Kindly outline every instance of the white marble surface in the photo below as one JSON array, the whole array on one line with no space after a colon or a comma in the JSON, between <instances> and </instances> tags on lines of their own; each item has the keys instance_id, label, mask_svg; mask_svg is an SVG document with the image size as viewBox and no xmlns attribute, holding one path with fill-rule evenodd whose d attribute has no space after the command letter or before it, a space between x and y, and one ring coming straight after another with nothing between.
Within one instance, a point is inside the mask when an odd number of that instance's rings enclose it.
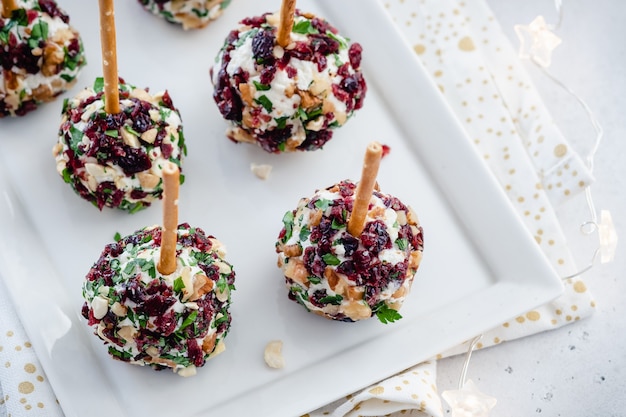
<instances>
[{"instance_id":1,"label":"white marble surface","mask_svg":"<svg viewBox=\"0 0 626 417\"><path fill-rule=\"evenodd\" d=\"M474 352L470 363L467 377L475 382L481 391L497 398L498 402L489 417L545 416L596 417L626 416L626 304L623 297L626 292L626 252L623 247L626 233L626 120L623 113L626 108L626 25L626 2L619 0L566 0L562 4L563 20L556 32L564 42L555 49L549 71L577 94L591 108L604 130L604 135L594 160L596 181L591 189L597 213L604 209L611 211L619 238L614 262L606 264L597 264L583 276L596 301L596 313L591 317L558 329ZM527 63L527 68L553 116L567 138L583 156L591 151L595 135L585 111L573 97L547 78L532 63ZM488 0L489 4L514 44L519 45L513 28L515 24L529 24L537 15L543 15L548 23L558 23L555 3L548 0ZM597 243L597 234L587 237L579 233L579 225L590 217L582 194L567 210L560 209L559 213L576 257L582 268L588 264ZM465 357L459 356L439 361L438 383L440 391L456 388Z\"/></svg>"}]
</instances>

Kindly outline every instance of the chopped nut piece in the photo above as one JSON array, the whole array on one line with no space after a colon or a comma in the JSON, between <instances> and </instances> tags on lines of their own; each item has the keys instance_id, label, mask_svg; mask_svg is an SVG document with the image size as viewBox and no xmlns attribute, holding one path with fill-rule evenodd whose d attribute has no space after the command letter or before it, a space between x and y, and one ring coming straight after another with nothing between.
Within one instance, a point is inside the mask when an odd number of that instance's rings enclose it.
<instances>
[{"instance_id":1,"label":"chopped nut piece","mask_svg":"<svg viewBox=\"0 0 626 417\"><path fill-rule=\"evenodd\" d=\"M141 139L148 143L154 143L155 140L158 132L156 128L153 128L146 131L141 134Z\"/></svg>"},{"instance_id":2,"label":"chopped nut piece","mask_svg":"<svg viewBox=\"0 0 626 417\"><path fill-rule=\"evenodd\" d=\"M99 295L95 297L92 302L91 306L93 310L93 317L99 320L103 318L108 311L108 300Z\"/></svg>"},{"instance_id":3,"label":"chopped nut piece","mask_svg":"<svg viewBox=\"0 0 626 417\"><path fill-rule=\"evenodd\" d=\"M279 340L271 341L266 345L264 352L264 361L270 368L279 369L284 368L285 364L284 358L282 354L282 350L283 342Z\"/></svg>"},{"instance_id":4,"label":"chopped nut piece","mask_svg":"<svg viewBox=\"0 0 626 417\"><path fill-rule=\"evenodd\" d=\"M284 272L286 277L291 279L304 285L308 285L308 273L304 264L302 260L295 258L297 259L290 259Z\"/></svg>"},{"instance_id":5,"label":"chopped nut piece","mask_svg":"<svg viewBox=\"0 0 626 417\"><path fill-rule=\"evenodd\" d=\"M259 178L263 180L264 180L268 179L272 169L272 166L267 164L261 164L251 163L250 166L251 171Z\"/></svg>"},{"instance_id":6,"label":"chopped nut piece","mask_svg":"<svg viewBox=\"0 0 626 417\"><path fill-rule=\"evenodd\" d=\"M145 172L141 172L137 174L137 176L141 185L144 189L154 189L159 183L161 179L156 175Z\"/></svg>"}]
</instances>

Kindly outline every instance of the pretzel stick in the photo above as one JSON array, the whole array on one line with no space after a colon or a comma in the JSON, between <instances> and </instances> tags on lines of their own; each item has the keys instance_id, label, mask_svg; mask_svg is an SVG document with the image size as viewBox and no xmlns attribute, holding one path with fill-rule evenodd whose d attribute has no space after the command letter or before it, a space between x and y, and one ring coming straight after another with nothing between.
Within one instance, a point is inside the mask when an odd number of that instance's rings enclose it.
<instances>
[{"instance_id":1,"label":"pretzel stick","mask_svg":"<svg viewBox=\"0 0 626 417\"><path fill-rule=\"evenodd\" d=\"M164 275L172 274L176 269L177 260L176 253L178 219L178 209L179 181L180 171L176 164L169 162L163 168L163 183L164 187L163 200L163 225L161 239L161 248L159 261L157 267L159 272Z\"/></svg>"},{"instance_id":2,"label":"pretzel stick","mask_svg":"<svg viewBox=\"0 0 626 417\"><path fill-rule=\"evenodd\" d=\"M377 183L376 179L382 155L383 147L377 142L371 142L366 149L360 183L357 186L355 200L351 214L348 223L348 232L353 236L358 237L363 230L365 223L365 219L368 211L369 205L373 191Z\"/></svg>"},{"instance_id":3,"label":"pretzel stick","mask_svg":"<svg viewBox=\"0 0 626 417\"><path fill-rule=\"evenodd\" d=\"M277 34L277 42L281 47L285 48L291 41L291 34L293 26L295 9L296 5L296 0L283 0L281 5L280 14L280 19Z\"/></svg>"},{"instance_id":4,"label":"pretzel stick","mask_svg":"<svg viewBox=\"0 0 626 417\"><path fill-rule=\"evenodd\" d=\"M105 110L107 114L115 114L120 113L118 72L116 48L116 38L114 8L114 0L99 0L100 18L100 29L102 56L105 103Z\"/></svg>"},{"instance_id":5,"label":"pretzel stick","mask_svg":"<svg viewBox=\"0 0 626 417\"><path fill-rule=\"evenodd\" d=\"M12 11L18 9L18 8L17 4L15 0L2 0L2 17L5 18L10 18L12 14Z\"/></svg>"}]
</instances>

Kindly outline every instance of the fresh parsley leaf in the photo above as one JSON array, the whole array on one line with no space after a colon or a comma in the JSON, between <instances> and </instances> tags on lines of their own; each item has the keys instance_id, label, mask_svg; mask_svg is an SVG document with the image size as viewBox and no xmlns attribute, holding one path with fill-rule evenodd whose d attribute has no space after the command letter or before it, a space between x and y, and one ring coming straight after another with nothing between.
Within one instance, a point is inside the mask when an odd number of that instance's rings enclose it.
<instances>
[{"instance_id":1,"label":"fresh parsley leaf","mask_svg":"<svg viewBox=\"0 0 626 417\"><path fill-rule=\"evenodd\" d=\"M319 301L320 303L325 304L340 305L343 299L344 298L340 295L338 294L334 296L328 296L322 297Z\"/></svg>"},{"instance_id":2,"label":"fresh parsley leaf","mask_svg":"<svg viewBox=\"0 0 626 417\"><path fill-rule=\"evenodd\" d=\"M316 285L321 283L321 279L319 277L312 275L311 275L307 277L308 281L313 284Z\"/></svg>"},{"instance_id":3,"label":"fresh parsley leaf","mask_svg":"<svg viewBox=\"0 0 626 417\"><path fill-rule=\"evenodd\" d=\"M329 30L326 30L326 35L332 39L333 39L339 43L341 49L347 49L348 47L347 40L341 36L335 34Z\"/></svg>"},{"instance_id":4,"label":"fresh parsley leaf","mask_svg":"<svg viewBox=\"0 0 626 417\"><path fill-rule=\"evenodd\" d=\"M114 240L115 242L119 242L122 238L121 234L118 232L117 231L114 235Z\"/></svg>"},{"instance_id":5,"label":"fresh parsley leaf","mask_svg":"<svg viewBox=\"0 0 626 417\"><path fill-rule=\"evenodd\" d=\"M270 99L266 96L265 95L261 95L258 99L253 99L256 103L261 105L268 113L271 113L273 108L273 104Z\"/></svg>"},{"instance_id":6,"label":"fresh parsley leaf","mask_svg":"<svg viewBox=\"0 0 626 417\"><path fill-rule=\"evenodd\" d=\"M72 124L70 127L70 130L71 140L69 145L72 150L78 154L81 155L83 152L80 151L78 145L82 142L83 136L83 131L77 128Z\"/></svg>"},{"instance_id":7,"label":"fresh parsley leaf","mask_svg":"<svg viewBox=\"0 0 626 417\"><path fill-rule=\"evenodd\" d=\"M178 292L182 291L185 287L182 277L179 277L175 279L173 283L173 288L175 292Z\"/></svg>"},{"instance_id":8,"label":"fresh parsley leaf","mask_svg":"<svg viewBox=\"0 0 626 417\"><path fill-rule=\"evenodd\" d=\"M374 312L381 323L385 324L394 322L402 318L402 315L398 311L387 306L384 301L382 301L376 305L374 309Z\"/></svg>"},{"instance_id":9,"label":"fresh parsley leaf","mask_svg":"<svg viewBox=\"0 0 626 417\"><path fill-rule=\"evenodd\" d=\"M198 314L198 310L194 310L185 318L180 327L179 331L181 331L193 323L196 318Z\"/></svg>"},{"instance_id":10,"label":"fresh parsley leaf","mask_svg":"<svg viewBox=\"0 0 626 417\"><path fill-rule=\"evenodd\" d=\"M340 230L344 228L344 223L339 221L335 218L333 218L331 225L331 229L336 230Z\"/></svg>"},{"instance_id":11,"label":"fresh parsley leaf","mask_svg":"<svg viewBox=\"0 0 626 417\"><path fill-rule=\"evenodd\" d=\"M307 240L311 233L310 229L309 229L305 227L300 229L299 238L300 242L305 241Z\"/></svg>"},{"instance_id":12,"label":"fresh parsley leaf","mask_svg":"<svg viewBox=\"0 0 626 417\"><path fill-rule=\"evenodd\" d=\"M271 86L266 84L263 84L257 81L253 80L253 83L257 91L265 91L270 90Z\"/></svg>"},{"instance_id":13,"label":"fresh parsley leaf","mask_svg":"<svg viewBox=\"0 0 626 417\"><path fill-rule=\"evenodd\" d=\"M407 248L408 244L408 239L406 238L400 238L395 241L395 242L398 247L400 250L404 250Z\"/></svg>"},{"instance_id":14,"label":"fresh parsley leaf","mask_svg":"<svg viewBox=\"0 0 626 417\"><path fill-rule=\"evenodd\" d=\"M274 119L277 124L277 129L284 129L286 126L287 120L290 118L287 116L282 116L284 117L276 118Z\"/></svg>"},{"instance_id":15,"label":"fresh parsley leaf","mask_svg":"<svg viewBox=\"0 0 626 417\"><path fill-rule=\"evenodd\" d=\"M317 199L314 204L316 208L317 208L324 211L331 205L331 200L325 199Z\"/></svg>"},{"instance_id":16,"label":"fresh parsley leaf","mask_svg":"<svg viewBox=\"0 0 626 417\"><path fill-rule=\"evenodd\" d=\"M285 229L285 235L282 240L283 242L287 242L292 236L293 231L294 215L292 211L287 211L283 217L282 221L284 225Z\"/></svg>"},{"instance_id":17,"label":"fresh parsley leaf","mask_svg":"<svg viewBox=\"0 0 626 417\"><path fill-rule=\"evenodd\" d=\"M224 293L229 286L228 285L227 279L222 275L221 274L216 283L216 286L218 290L220 293Z\"/></svg>"},{"instance_id":18,"label":"fresh parsley leaf","mask_svg":"<svg viewBox=\"0 0 626 417\"><path fill-rule=\"evenodd\" d=\"M335 266L340 264L341 262L336 256L330 253L329 253L322 255L322 258L326 264L326 265L330 265Z\"/></svg>"},{"instance_id":19,"label":"fresh parsley leaf","mask_svg":"<svg viewBox=\"0 0 626 417\"><path fill-rule=\"evenodd\" d=\"M93 88L96 93L102 92L104 89L104 79L103 77L99 77L95 79L94 83Z\"/></svg>"},{"instance_id":20,"label":"fresh parsley leaf","mask_svg":"<svg viewBox=\"0 0 626 417\"><path fill-rule=\"evenodd\" d=\"M319 33L317 29L315 29L309 20L302 20L302 21L294 23L292 30L292 32L300 34L315 34Z\"/></svg>"}]
</instances>

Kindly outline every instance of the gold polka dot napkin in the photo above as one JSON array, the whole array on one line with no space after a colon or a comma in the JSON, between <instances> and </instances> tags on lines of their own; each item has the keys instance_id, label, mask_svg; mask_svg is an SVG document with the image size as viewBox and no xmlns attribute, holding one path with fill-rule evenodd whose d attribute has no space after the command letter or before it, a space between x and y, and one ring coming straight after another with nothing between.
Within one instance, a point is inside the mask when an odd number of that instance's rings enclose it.
<instances>
[{"instance_id":1,"label":"gold polka dot napkin","mask_svg":"<svg viewBox=\"0 0 626 417\"><path fill-rule=\"evenodd\" d=\"M63 415L57 400L24 330L15 312L4 283L0 279L0 416L11 416L54 417Z\"/></svg>"},{"instance_id":2,"label":"gold polka dot napkin","mask_svg":"<svg viewBox=\"0 0 626 417\"><path fill-rule=\"evenodd\" d=\"M408 41L470 137L540 247L560 275L564 277L575 275L578 270L553 207L566 205L571 198L593 182L593 178L580 157L570 146L552 119L517 55L517 49L508 40L488 6L483 0L460 1L456 0L379 0ZM340 417L402 415L409 411L418 416L441 417L443 413L436 385L436 359L467 352L469 341L402 373L308 414L309 417L331 416ZM591 315L594 310L594 301L581 277L565 280L565 294L552 302L514 318L484 334L477 345L479 349L562 326ZM420 373L419 378L410 378L415 371ZM407 381L404 386L397 381Z\"/></svg>"}]
</instances>

